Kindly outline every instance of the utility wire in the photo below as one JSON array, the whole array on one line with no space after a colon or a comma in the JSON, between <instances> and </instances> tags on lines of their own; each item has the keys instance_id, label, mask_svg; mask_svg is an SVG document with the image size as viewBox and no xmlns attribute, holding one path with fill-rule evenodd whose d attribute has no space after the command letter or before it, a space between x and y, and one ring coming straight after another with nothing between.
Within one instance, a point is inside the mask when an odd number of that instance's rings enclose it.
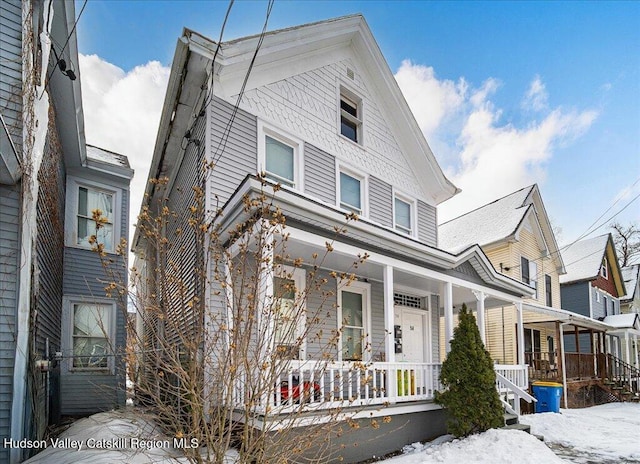
<instances>
[{"instance_id":1,"label":"utility wire","mask_svg":"<svg viewBox=\"0 0 640 464\"><path fill-rule=\"evenodd\" d=\"M71 37L74 33L77 25L83 13L88 2L88 0L84 0L84 2L79 14L78 15L70 32L66 39L64 44L60 52L59 58L56 54L57 60L49 74L46 79L45 84L45 88L47 84L48 84L60 61L64 55L64 52L68 44ZM43 98L41 94L39 98ZM44 88L43 93L44 95Z\"/></svg>"},{"instance_id":2,"label":"utility wire","mask_svg":"<svg viewBox=\"0 0 640 464\"><path fill-rule=\"evenodd\" d=\"M217 146L213 157L212 158L212 166L216 165L224 153L234 120L235 120L246 86L260 49L263 43L274 2L274 0L269 0L266 13L265 21L255 50L244 79L230 118L223 132L223 135Z\"/></svg>"}]
</instances>

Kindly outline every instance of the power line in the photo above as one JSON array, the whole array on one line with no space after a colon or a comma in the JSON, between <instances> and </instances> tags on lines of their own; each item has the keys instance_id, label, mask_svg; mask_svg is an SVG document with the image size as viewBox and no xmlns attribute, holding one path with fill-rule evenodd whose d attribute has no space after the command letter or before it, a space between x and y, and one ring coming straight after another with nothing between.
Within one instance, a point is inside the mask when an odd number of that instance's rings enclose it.
<instances>
[{"instance_id":1,"label":"power line","mask_svg":"<svg viewBox=\"0 0 640 464\"><path fill-rule=\"evenodd\" d=\"M218 162L224 153L234 120L236 118L240 103L245 91L246 86L257 57L259 51L263 43L271 12L274 4L274 0L269 0L264 24L255 50L244 79L230 118L226 126L221 139L212 158L212 166L218 163Z\"/></svg>"},{"instance_id":2,"label":"power line","mask_svg":"<svg viewBox=\"0 0 640 464\"><path fill-rule=\"evenodd\" d=\"M79 14L78 15L70 32L66 39L64 44L60 52L59 58L56 54L56 62L53 67L51 71L47 77L45 83L45 88L48 83L63 57L64 56L64 52L68 44L71 37L74 33L77 25L83 13L88 2L88 0L84 0L84 2ZM43 93L39 98L41 98L44 93L44 88Z\"/></svg>"}]
</instances>

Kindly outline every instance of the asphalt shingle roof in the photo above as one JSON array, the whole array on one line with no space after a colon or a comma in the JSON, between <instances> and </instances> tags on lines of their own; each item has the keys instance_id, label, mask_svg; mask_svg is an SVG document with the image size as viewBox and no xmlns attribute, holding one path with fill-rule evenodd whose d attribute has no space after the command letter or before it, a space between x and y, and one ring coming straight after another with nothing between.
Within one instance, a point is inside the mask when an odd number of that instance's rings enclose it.
<instances>
[{"instance_id":1,"label":"asphalt shingle roof","mask_svg":"<svg viewBox=\"0 0 640 464\"><path fill-rule=\"evenodd\" d=\"M561 247L562 258L565 264L566 274L560 276L560 284L594 278L598 275L606 247L607 242L609 235L605 234L597 237L581 240L572 244L566 248Z\"/></svg>"}]
</instances>

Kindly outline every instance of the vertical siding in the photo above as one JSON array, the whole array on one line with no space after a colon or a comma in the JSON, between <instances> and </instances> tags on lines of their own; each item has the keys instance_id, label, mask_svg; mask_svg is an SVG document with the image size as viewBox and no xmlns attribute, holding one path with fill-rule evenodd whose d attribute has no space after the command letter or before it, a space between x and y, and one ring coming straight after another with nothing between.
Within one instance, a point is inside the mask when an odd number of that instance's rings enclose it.
<instances>
[{"instance_id":1,"label":"vertical siding","mask_svg":"<svg viewBox=\"0 0 640 464\"><path fill-rule=\"evenodd\" d=\"M21 153L22 139L22 44L22 23L21 0L3 0L0 4L0 56L2 60L0 67L0 107L4 118L17 149Z\"/></svg>"},{"instance_id":2,"label":"vertical siding","mask_svg":"<svg viewBox=\"0 0 640 464\"><path fill-rule=\"evenodd\" d=\"M228 137L223 137L227 125L231 118L233 107L232 105L218 98L214 97L208 109L209 133L209 142L208 153L210 158L215 158L216 163L209 180L210 204L213 208L222 207L246 176L257 172L257 124L256 117L243 110L238 110L232 126L227 132Z\"/></svg>"},{"instance_id":3,"label":"vertical siding","mask_svg":"<svg viewBox=\"0 0 640 464\"><path fill-rule=\"evenodd\" d=\"M431 246L437 246L437 227L436 208L422 201L418 200L417 204L418 234L419 240Z\"/></svg>"},{"instance_id":4,"label":"vertical siding","mask_svg":"<svg viewBox=\"0 0 640 464\"><path fill-rule=\"evenodd\" d=\"M305 143L304 148L304 190L307 195L314 196L323 201L332 205L336 205L336 184L335 157L325 152L310 144Z\"/></svg>"},{"instance_id":5,"label":"vertical siding","mask_svg":"<svg viewBox=\"0 0 640 464\"><path fill-rule=\"evenodd\" d=\"M369 213L370 219L384 226L389 227L393 227L392 208L392 186L374 176L369 176Z\"/></svg>"},{"instance_id":6,"label":"vertical siding","mask_svg":"<svg viewBox=\"0 0 640 464\"><path fill-rule=\"evenodd\" d=\"M601 305L601 303L595 303L595 295L588 282L582 282L580 283L561 285L561 303L563 309L590 317L589 304L589 298L592 297L594 304L593 309L595 318L598 310L596 304Z\"/></svg>"},{"instance_id":7,"label":"vertical siding","mask_svg":"<svg viewBox=\"0 0 640 464\"><path fill-rule=\"evenodd\" d=\"M20 205L20 184L12 187L0 185L0 440L10 435L10 420L11 412L13 372L15 353L15 340L18 282L19 257ZM0 452L0 462L8 462L8 449L1 447Z\"/></svg>"},{"instance_id":8,"label":"vertical siding","mask_svg":"<svg viewBox=\"0 0 640 464\"><path fill-rule=\"evenodd\" d=\"M385 332L384 319L384 290L382 282L371 282L371 302L370 306L371 310L371 332L370 336L371 346L371 353L369 353L373 359L380 359L380 357L385 351L384 336Z\"/></svg>"}]
</instances>

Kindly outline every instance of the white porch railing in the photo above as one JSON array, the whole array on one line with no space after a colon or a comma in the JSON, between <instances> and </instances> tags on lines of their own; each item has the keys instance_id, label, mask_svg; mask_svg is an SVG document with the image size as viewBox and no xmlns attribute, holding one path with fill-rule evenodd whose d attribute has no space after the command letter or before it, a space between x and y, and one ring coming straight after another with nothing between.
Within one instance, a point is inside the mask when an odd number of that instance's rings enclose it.
<instances>
[{"instance_id":1,"label":"white porch railing","mask_svg":"<svg viewBox=\"0 0 640 464\"><path fill-rule=\"evenodd\" d=\"M399 403L433 399L436 391L441 388L440 379L441 363L404 363L372 362L374 363L352 362L300 361L286 361L275 378L271 392L263 394L255 409L257 413L264 413L268 410L272 413L287 413L304 409L315 410L393 403ZM247 391L239 384L234 391L236 405L246 404Z\"/></svg>"},{"instance_id":2,"label":"white porch railing","mask_svg":"<svg viewBox=\"0 0 640 464\"><path fill-rule=\"evenodd\" d=\"M520 415L520 400L523 399L529 403L537 401L526 391L529 385L528 380L528 365L499 365L497 364L493 366L496 373L496 386L502 403L507 412L518 415Z\"/></svg>"}]
</instances>

